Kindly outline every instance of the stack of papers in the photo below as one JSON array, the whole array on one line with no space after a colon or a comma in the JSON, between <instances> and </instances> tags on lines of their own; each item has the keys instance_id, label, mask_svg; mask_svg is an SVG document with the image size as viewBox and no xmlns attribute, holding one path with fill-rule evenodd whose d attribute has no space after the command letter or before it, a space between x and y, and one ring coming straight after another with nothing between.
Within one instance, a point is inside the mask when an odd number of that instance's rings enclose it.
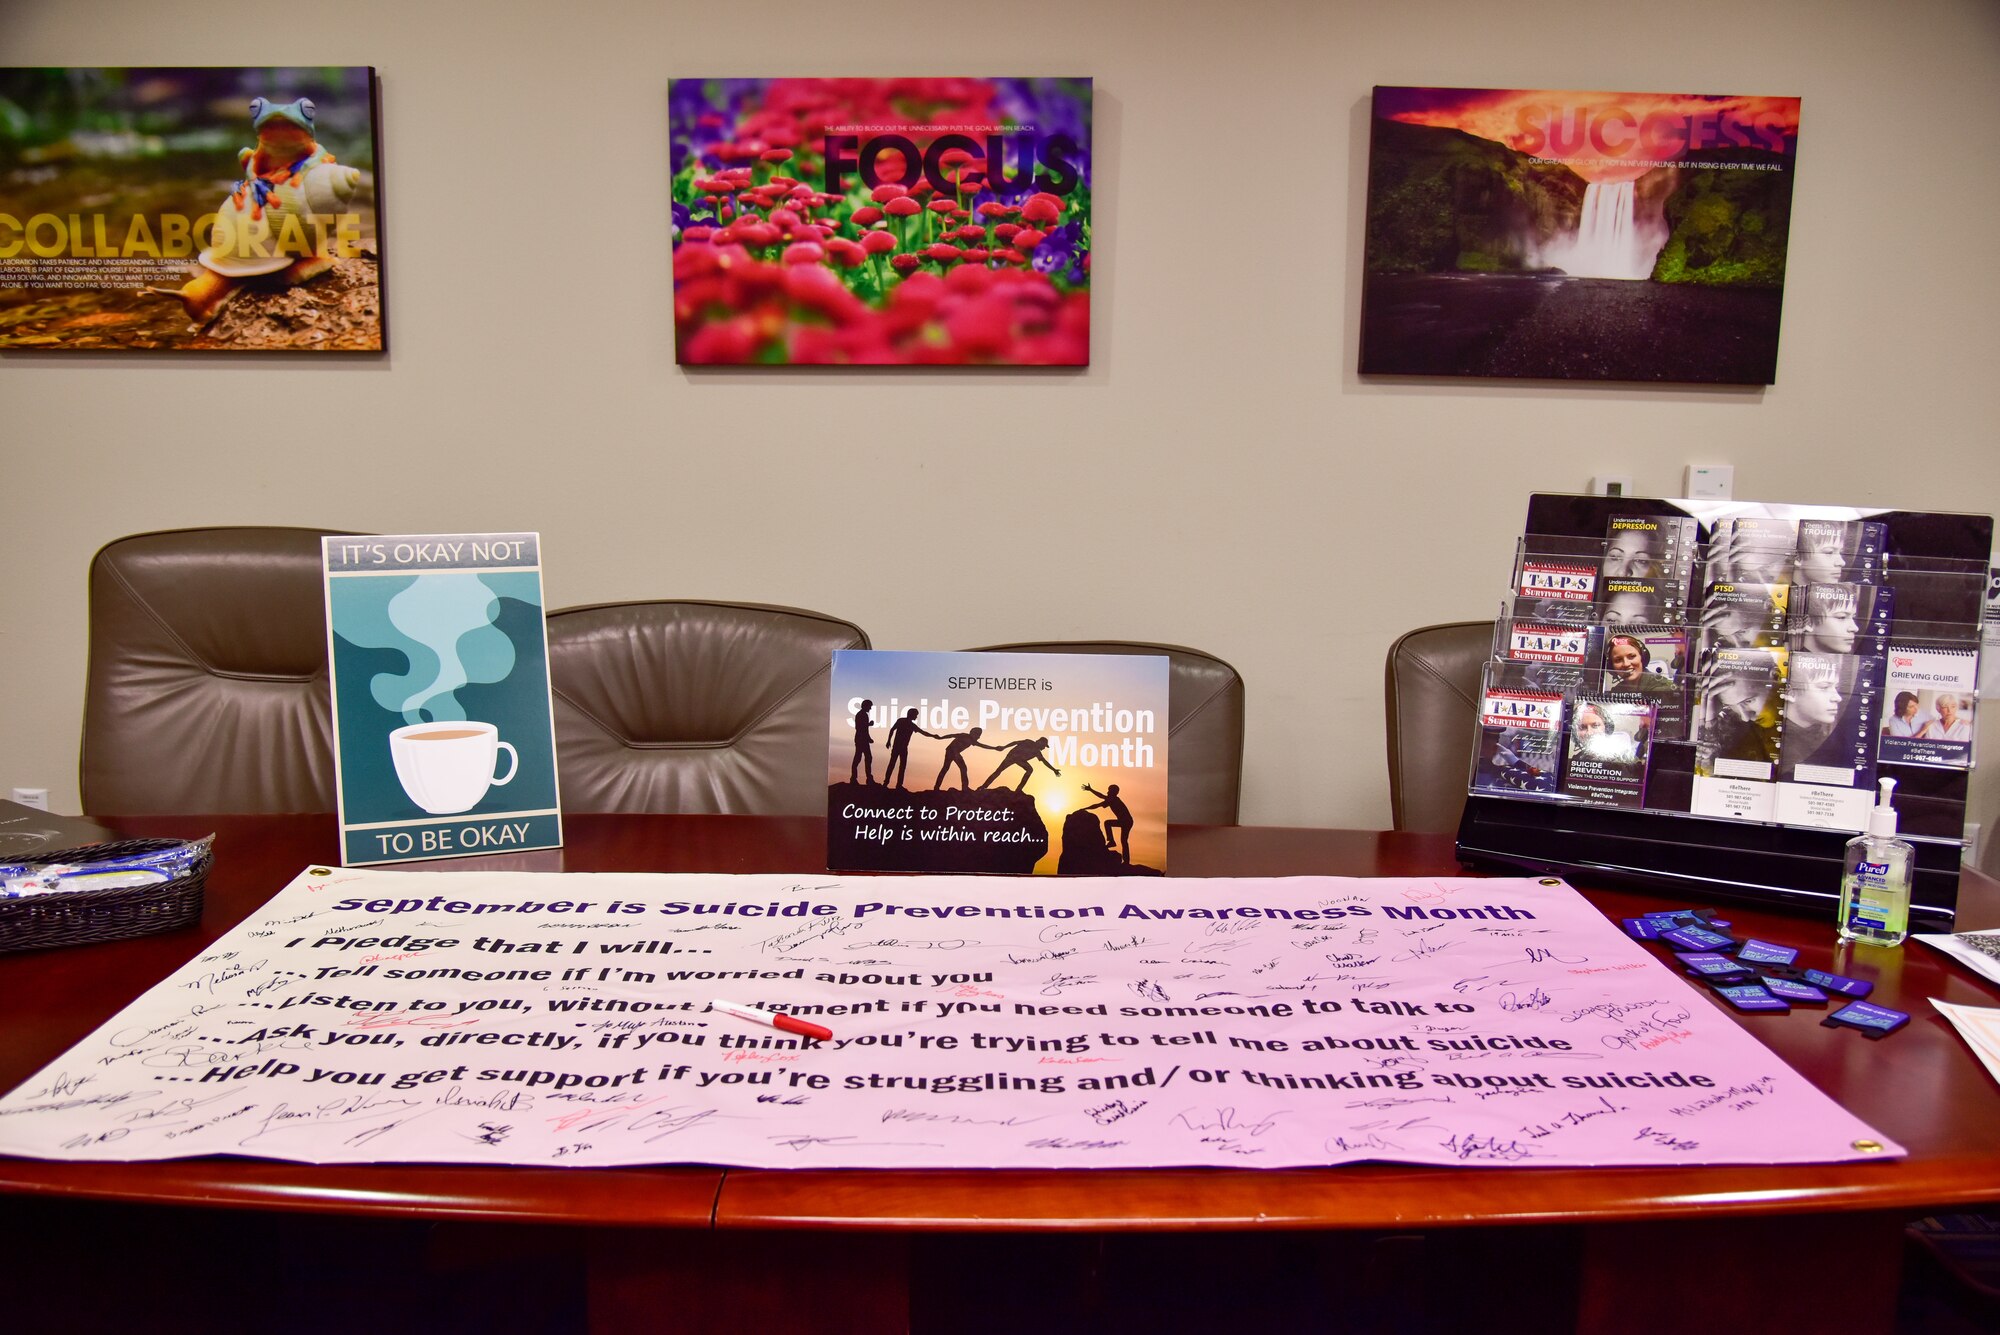
<instances>
[{"instance_id":1,"label":"stack of papers","mask_svg":"<svg viewBox=\"0 0 2000 1335\"><path fill-rule=\"evenodd\" d=\"M2000 1008L1989 1005L1957 1005L1931 997L1930 1002L1958 1027L1958 1033L1986 1065L1986 1072L2000 1080ZM1915 939L1943 951L1985 979L2000 983L2000 931L1918 931Z\"/></svg>"},{"instance_id":2,"label":"stack of papers","mask_svg":"<svg viewBox=\"0 0 2000 1335\"><path fill-rule=\"evenodd\" d=\"M2000 1008L1957 1005L1932 998L1932 1003L1956 1028L1996 1080L2000 1080ZM1914 938L1947 954L1988 980L2000 983L2000 930L1937 934L1915 934Z\"/></svg>"}]
</instances>

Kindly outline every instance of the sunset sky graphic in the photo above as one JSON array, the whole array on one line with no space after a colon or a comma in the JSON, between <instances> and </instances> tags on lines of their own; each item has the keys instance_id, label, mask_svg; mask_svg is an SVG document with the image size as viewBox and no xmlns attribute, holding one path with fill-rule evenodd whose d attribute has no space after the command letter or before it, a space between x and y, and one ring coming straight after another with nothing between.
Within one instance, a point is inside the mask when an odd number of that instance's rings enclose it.
<instances>
[{"instance_id":1,"label":"sunset sky graphic","mask_svg":"<svg viewBox=\"0 0 2000 1335\"><path fill-rule=\"evenodd\" d=\"M1589 182L1633 180L1663 161L1699 155L1704 148L1729 148L1740 138L1751 138L1753 146L1790 155L1796 147L1801 101L1792 97L1621 92L1378 87L1374 95L1374 114L1379 118L1414 124L1457 129L1534 156L1562 161Z\"/></svg>"}]
</instances>

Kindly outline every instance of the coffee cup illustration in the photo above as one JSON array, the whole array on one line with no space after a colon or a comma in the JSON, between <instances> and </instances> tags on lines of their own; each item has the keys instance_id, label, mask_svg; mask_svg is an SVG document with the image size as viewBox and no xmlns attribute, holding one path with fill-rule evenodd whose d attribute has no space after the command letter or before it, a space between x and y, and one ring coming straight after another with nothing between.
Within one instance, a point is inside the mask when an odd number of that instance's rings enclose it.
<instances>
[{"instance_id":1,"label":"coffee cup illustration","mask_svg":"<svg viewBox=\"0 0 2000 1335\"><path fill-rule=\"evenodd\" d=\"M486 794L489 787L508 784L518 771L518 753L511 744L499 739L494 724L472 721L447 721L409 725L392 730L388 738L395 770L407 795L421 809L435 815L457 814L472 809ZM507 752L508 767L504 776L493 775L499 750Z\"/></svg>"}]
</instances>

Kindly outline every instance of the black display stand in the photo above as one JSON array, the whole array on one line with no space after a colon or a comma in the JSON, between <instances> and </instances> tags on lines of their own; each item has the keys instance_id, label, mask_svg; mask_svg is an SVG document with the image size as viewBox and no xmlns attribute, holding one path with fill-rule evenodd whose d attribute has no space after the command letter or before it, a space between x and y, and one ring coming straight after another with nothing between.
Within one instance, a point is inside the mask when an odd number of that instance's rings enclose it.
<instances>
[{"instance_id":1,"label":"black display stand","mask_svg":"<svg viewBox=\"0 0 2000 1335\"><path fill-rule=\"evenodd\" d=\"M1647 792L1648 810L1631 810L1471 793L1456 837L1459 858L1470 865L1541 874L1573 875L1674 896L1787 904L1832 918L1850 832L1697 816L1688 812L1694 765L1693 742L1656 742ZM1758 513L1780 518L1830 516L1881 521L1889 527L1884 581L1898 590L1893 640L1978 645L1984 573L1992 546L1991 517L1906 511L1832 510L1816 507L1541 494L1531 497L1525 533L1568 539L1602 538L1613 515L1691 516L1699 521L1704 544L1716 519ZM1879 773L1896 779L1901 832L1917 850L1911 928L1948 929L1955 915L1969 774L1966 770L1882 763Z\"/></svg>"}]
</instances>

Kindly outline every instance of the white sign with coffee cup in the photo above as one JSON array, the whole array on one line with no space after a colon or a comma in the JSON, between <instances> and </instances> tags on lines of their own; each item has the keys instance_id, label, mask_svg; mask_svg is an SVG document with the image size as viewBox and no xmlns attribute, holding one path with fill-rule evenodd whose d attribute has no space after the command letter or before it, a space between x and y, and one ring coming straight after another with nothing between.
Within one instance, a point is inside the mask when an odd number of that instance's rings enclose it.
<instances>
[{"instance_id":1,"label":"white sign with coffee cup","mask_svg":"<svg viewBox=\"0 0 2000 1335\"><path fill-rule=\"evenodd\" d=\"M537 534L499 534L326 537L323 547L343 859L346 865L483 854L560 846L561 830Z\"/></svg>"}]
</instances>

